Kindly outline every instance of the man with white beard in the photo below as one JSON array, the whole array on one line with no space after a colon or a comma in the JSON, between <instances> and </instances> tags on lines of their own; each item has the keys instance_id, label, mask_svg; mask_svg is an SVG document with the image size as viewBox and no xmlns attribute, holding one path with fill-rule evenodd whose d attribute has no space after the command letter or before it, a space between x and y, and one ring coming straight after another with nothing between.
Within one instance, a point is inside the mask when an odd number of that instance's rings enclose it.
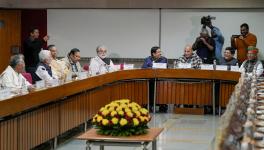
<instances>
[{"instance_id":1,"label":"man with white beard","mask_svg":"<svg viewBox=\"0 0 264 150\"><path fill-rule=\"evenodd\" d=\"M107 54L107 48L105 46L101 45L99 45L96 49L97 54L98 55L93 58L91 58L90 62L89 71L91 75L96 75L103 74L107 72L110 72L115 71L115 67L111 59L110 58L106 58Z\"/></svg>"}]
</instances>

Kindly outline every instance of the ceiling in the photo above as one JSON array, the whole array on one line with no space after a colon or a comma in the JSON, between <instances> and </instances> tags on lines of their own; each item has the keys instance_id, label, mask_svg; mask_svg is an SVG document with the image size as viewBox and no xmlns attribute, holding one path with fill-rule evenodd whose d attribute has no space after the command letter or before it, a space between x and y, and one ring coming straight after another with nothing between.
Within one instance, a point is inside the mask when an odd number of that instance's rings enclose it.
<instances>
[{"instance_id":1,"label":"ceiling","mask_svg":"<svg viewBox=\"0 0 264 150\"><path fill-rule=\"evenodd\" d=\"M224 8L231 9L233 8L238 9L260 9L264 8L264 0L0 0L0 8L17 9L32 9L55 8L168 8L189 9L187 8L193 9L197 8L202 9L220 9Z\"/></svg>"}]
</instances>

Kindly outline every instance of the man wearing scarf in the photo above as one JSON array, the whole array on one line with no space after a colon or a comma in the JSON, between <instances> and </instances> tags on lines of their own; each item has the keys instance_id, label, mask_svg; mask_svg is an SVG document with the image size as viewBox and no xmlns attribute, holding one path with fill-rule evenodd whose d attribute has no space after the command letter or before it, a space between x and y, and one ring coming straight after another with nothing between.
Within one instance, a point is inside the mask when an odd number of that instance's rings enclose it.
<instances>
[{"instance_id":1,"label":"man wearing scarf","mask_svg":"<svg viewBox=\"0 0 264 150\"><path fill-rule=\"evenodd\" d=\"M257 48L253 46L249 46L247 50L248 50L247 55L247 60L245 60L242 64L240 68L240 71L243 72L247 73L248 75L252 75L253 71L256 71L256 75L259 76L263 73L263 67L262 62L258 60L257 56L258 54L258 50Z\"/></svg>"},{"instance_id":2,"label":"man wearing scarf","mask_svg":"<svg viewBox=\"0 0 264 150\"><path fill-rule=\"evenodd\" d=\"M107 72L110 72L115 71L115 67L111 59L110 58L106 58L107 54L107 48L105 46L101 45L99 45L96 49L97 54L98 55L93 58L91 58L90 62L89 71L91 75L96 75L103 74Z\"/></svg>"}]
</instances>

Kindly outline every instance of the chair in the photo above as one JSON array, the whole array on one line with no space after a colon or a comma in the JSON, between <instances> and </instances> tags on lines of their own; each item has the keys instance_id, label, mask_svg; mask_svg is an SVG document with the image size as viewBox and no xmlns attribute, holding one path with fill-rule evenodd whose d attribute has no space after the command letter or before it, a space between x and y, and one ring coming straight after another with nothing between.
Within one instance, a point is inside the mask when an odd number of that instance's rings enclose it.
<instances>
[{"instance_id":1,"label":"chair","mask_svg":"<svg viewBox=\"0 0 264 150\"><path fill-rule=\"evenodd\" d=\"M22 74L28 82L32 84L33 82L32 81L32 77L30 73L27 73L26 72L22 73Z\"/></svg>"}]
</instances>

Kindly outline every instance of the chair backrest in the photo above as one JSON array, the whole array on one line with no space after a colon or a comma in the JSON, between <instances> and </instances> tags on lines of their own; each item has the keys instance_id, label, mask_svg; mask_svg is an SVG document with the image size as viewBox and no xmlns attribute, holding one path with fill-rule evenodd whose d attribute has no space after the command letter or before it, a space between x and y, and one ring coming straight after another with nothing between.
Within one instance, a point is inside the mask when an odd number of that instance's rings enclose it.
<instances>
[{"instance_id":1,"label":"chair backrest","mask_svg":"<svg viewBox=\"0 0 264 150\"><path fill-rule=\"evenodd\" d=\"M32 77L30 73L25 73L27 72L23 73L22 74L28 82L32 84L33 82L32 81Z\"/></svg>"},{"instance_id":2,"label":"chair backrest","mask_svg":"<svg viewBox=\"0 0 264 150\"><path fill-rule=\"evenodd\" d=\"M88 71L89 69L89 65L88 64L84 64L83 66L83 70Z\"/></svg>"}]
</instances>

